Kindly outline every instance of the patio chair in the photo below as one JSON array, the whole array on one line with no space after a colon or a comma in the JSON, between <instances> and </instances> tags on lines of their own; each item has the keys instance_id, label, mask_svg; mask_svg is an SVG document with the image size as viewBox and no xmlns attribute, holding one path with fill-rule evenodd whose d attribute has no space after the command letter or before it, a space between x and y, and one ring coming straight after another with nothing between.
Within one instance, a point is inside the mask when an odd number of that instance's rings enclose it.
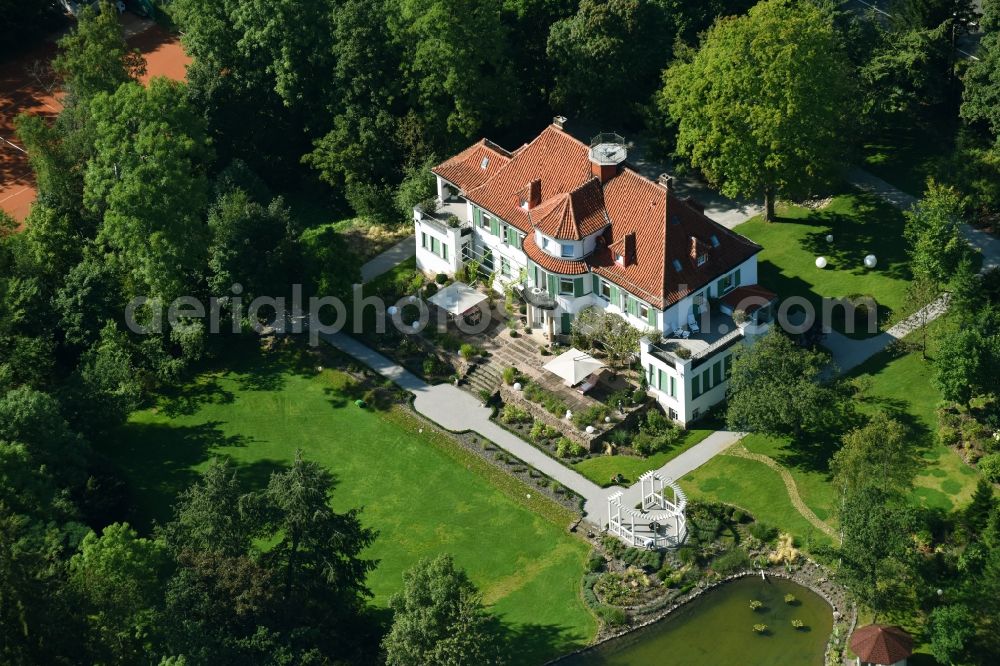
<instances>
[{"instance_id":1,"label":"patio chair","mask_svg":"<svg viewBox=\"0 0 1000 666\"><path fill-rule=\"evenodd\" d=\"M580 384L575 389L581 394L585 394L594 388L598 383L600 372L595 372L589 376Z\"/></svg>"},{"instance_id":2,"label":"patio chair","mask_svg":"<svg viewBox=\"0 0 1000 666\"><path fill-rule=\"evenodd\" d=\"M688 325L689 329L693 332L699 332L700 328L697 322L695 315L692 313L688 313L687 322L688 320Z\"/></svg>"}]
</instances>

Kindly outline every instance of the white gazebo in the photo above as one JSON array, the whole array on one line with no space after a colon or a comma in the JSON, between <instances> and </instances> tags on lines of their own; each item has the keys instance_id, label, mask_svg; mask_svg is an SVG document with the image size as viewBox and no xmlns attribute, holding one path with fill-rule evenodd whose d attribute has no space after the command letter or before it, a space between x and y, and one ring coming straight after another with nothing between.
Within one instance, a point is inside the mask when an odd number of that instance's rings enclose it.
<instances>
[{"instance_id":1,"label":"white gazebo","mask_svg":"<svg viewBox=\"0 0 1000 666\"><path fill-rule=\"evenodd\" d=\"M486 295L464 283L456 282L442 289L428 299L433 304L456 316L464 315L487 299Z\"/></svg>"},{"instance_id":2,"label":"white gazebo","mask_svg":"<svg viewBox=\"0 0 1000 666\"><path fill-rule=\"evenodd\" d=\"M561 378L567 386L574 386L585 380L592 374L605 367L603 363L586 353L575 348L571 348L543 366L543 368Z\"/></svg>"}]
</instances>

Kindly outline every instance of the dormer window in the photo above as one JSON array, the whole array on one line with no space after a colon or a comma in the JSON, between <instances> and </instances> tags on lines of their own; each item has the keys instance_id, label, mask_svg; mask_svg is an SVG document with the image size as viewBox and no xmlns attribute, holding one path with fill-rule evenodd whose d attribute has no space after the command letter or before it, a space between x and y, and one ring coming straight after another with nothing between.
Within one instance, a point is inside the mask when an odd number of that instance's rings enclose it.
<instances>
[{"instance_id":1,"label":"dormer window","mask_svg":"<svg viewBox=\"0 0 1000 666\"><path fill-rule=\"evenodd\" d=\"M543 236L542 239L542 249L546 251L550 251L551 242L548 238Z\"/></svg>"},{"instance_id":2,"label":"dormer window","mask_svg":"<svg viewBox=\"0 0 1000 666\"><path fill-rule=\"evenodd\" d=\"M619 254L615 254L615 262L620 265L624 265L624 259L623 255Z\"/></svg>"},{"instance_id":3,"label":"dormer window","mask_svg":"<svg viewBox=\"0 0 1000 666\"><path fill-rule=\"evenodd\" d=\"M679 260L675 259L672 262L675 271L679 273L682 271L682 266Z\"/></svg>"},{"instance_id":4,"label":"dormer window","mask_svg":"<svg viewBox=\"0 0 1000 666\"><path fill-rule=\"evenodd\" d=\"M707 261L707 254L702 254L697 257L697 265L700 266L704 265Z\"/></svg>"},{"instance_id":5,"label":"dormer window","mask_svg":"<svg viewBox=\"0 0 1000 666\"><path fill-rule=\"evenodd\" d=\"M561 257L566 258L572 258L574 255L574 248L572 244L562 243L560 249Z\"/></svg>"},{"instance_id":6,"label":"dormer window","mask_svg":"<svg viewBox=\"0 0 1000 666\"><path fill-rule=\"evenodd\" d=\"M489 163L489 157L485 155L482 159L480 168L482 169L480 170L485 170L487 167Z\"/></svg>"},{"instance_id":7,"label":"dormer window","mask_svg":"<svg viewBox=\"0 0 1000 666\"><path fill-rule=\"evenodd\" d=\"M719 247L720 243L719 239L718 239L717 235L713 234L712 234L710 239L711 241L712 247Z\"/></svg>"}]
</instances>

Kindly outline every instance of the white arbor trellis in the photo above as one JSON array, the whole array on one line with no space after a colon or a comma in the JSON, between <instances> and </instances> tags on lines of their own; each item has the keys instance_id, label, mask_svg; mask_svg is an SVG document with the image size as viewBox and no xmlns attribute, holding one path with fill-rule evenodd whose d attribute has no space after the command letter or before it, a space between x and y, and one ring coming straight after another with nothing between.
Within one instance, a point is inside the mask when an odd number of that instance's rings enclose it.
<instances>
[{"instance_id":1,"label":"white arbor trellis","mask_svg":"<svg viewBox=\"0 0 1000 666\"><path fill-rule=\"evenodd\" d=\"M683 491L673 480L654 471L649 471L640 476L641 503L638 510L623 505L622 500L624 493L619 490L608 497L608 531L634 547L653 548L667 548L679 545L686 537L686 522L685 511L687 499ZM670 498L665 492L666 488L670 490Z\"/></svg>"}]
</instances>

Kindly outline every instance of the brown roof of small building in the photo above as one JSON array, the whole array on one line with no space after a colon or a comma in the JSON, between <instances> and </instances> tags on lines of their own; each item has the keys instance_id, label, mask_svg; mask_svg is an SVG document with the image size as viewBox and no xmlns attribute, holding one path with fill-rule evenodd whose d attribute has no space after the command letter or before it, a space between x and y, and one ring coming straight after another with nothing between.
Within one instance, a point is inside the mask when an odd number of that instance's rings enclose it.
<instances>
[{"instance_id":1,"label":"brown roof of small building","mask_svg":"<svg viewBox=\"0 0 1000 666\"><path fill-rule=\"evenodd\" d=\"M663 184L651 181L624 164L604 183L593 176L588 147L552 124L530 142L517 150L491 175L484 177L474 169L467 181L462 178L468 167L455 167L455 162L480 167L474 156L466 156L479 143L436 168L435 172L463 189L468 199L527 234L523 248L530 258L545 269L569 276L591 270L662 310L760 252L760 246L712 221L700 210L669 192ZM532 240L534 228L552 237L578 240L605 228L593 253L584 262L558 259L543 253ZM616 263L613 248L624 247L624 238L634 233L634 254L621 264ZM535 180L540 204L529 210L521 205ZM691 246L707 258L699 267Z\"/></svg>"},{"instance_id":2,"label":"brown roof of small building","mask_svg":"<svg viewBox=\"0 0 1000 666\"><path fill-rule=\"evenodd\" d=\"M743 309L745 312L750 313L777 298L777 294L759 285L748 285L735 288L720 299L721 303L733 309Z\"/></svg>"},{"instance_id":3,"label":"brown roof of small building","mask_svg":"<svg viewBox=\"0 0 1000 666\"><path fill-rule=\"evenodd\" d=\"M912 655L913 639L909 634L899 627L875 624L855 629L850 641L850 649L864 662L888 665L908 658Z\"/></svg>"}]
</instances>

